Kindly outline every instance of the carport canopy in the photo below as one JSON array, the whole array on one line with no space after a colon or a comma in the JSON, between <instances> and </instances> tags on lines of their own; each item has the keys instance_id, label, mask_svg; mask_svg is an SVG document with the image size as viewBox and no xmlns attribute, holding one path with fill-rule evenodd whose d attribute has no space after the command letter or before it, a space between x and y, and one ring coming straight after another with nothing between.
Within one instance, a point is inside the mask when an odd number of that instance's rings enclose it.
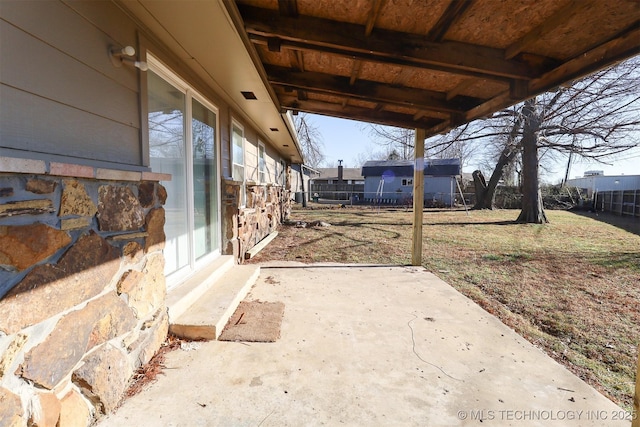
<instances>
[{"instance_id":1,"label":"carport canopy","mask_svg":"<svg viewBox=\"0 0 640 427\"><path fill-rule=\"evenodd\" d=\"M403 0L224 0L227 9L275 102L282 110L301 111L401 127L425 129L427 137L479 118L617 62L640 52L640 3L636 0L435 0L425 1Z\"/></svg>"},{"instance_id":2,"label":"carport canopy","mask_svg":"<svg viewBox=\"0 0 640 427\"><path fill-rule=\"evenodd\" d=\"M223 0L229 14L274 102L282 111L300 111L381 124L416 129L415 170L421 170L425 138L477 119L640 53L640 3L636 0L437 0L425 1L403 0ZM414 225L412 264L421 265L423 175L416 172L414 179Z\"/></svg>"}]
</instances>

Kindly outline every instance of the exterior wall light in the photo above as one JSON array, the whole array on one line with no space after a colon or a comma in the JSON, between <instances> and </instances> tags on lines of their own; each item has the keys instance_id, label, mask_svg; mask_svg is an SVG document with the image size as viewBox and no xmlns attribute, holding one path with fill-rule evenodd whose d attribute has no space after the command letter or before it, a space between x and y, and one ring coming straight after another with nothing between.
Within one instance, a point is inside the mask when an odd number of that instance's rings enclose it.
<instances>
[{"instance_id":1,"label":"exterior wall light","mask_svg":"<svg viewBox=\"0 0 640 427\"><path fill-rule=\"evenodd\" d=\"M135 67L143 71L148 71L148 64L145 62L136 60L134 56L136 53L135 49L131 46L126 46L122 48L111 47L109 50L110 58L113 65L118 68L122 66L122 64L127 64Z\"/></svg>"}]
</instances>

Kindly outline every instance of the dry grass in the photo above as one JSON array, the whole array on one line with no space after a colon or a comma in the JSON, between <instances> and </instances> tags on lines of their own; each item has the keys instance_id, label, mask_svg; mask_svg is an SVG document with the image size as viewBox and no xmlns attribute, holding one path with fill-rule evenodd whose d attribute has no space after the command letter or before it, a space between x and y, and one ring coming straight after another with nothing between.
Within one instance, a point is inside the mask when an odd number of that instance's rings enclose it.
<instances>
[{"instance_id":1,"label":"dry grass","mask_svg":"<svg viewBox=\"0 0 640 427\"><path fill-rule=\"evenodd\" d=\"M637 350L640 340L640 236L590 218L563 211L547 211L551 223L544 226L513 224L517 211L485 211L427 211L424 218L423 263L425 267L462 292L573 372L626 409L632 406ZM250 262L289 260L308 262L380 263L406 264L410 262L412 213L402 210L334 208L330 209L294 210L291 219L303 221L321 220L331 223L331 227L298 228L291 226L282 227L277 238Z\"/></svg>"}]
</instances>

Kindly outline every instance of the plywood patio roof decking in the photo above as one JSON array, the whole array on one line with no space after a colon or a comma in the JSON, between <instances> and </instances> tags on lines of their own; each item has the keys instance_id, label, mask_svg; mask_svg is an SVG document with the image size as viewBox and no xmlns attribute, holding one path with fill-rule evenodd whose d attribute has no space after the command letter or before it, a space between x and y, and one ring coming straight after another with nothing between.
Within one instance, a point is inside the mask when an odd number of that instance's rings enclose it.
<instances>
[{"instance_id":1,"label":"plywood patio roof decking","mask_svg":"<svg viewBox=\"0 0 640 427\"><path fill-rule=\"evenodd\" d=\"M270 92L272 99L282 110L303 111L369 122L413 128L424 128L429 136L491 113L639 53L640 49L640 2L633 0L600 1L596 0L452 0L430 1L395 0L222 0Z\"/></svg>"}]
</instances>

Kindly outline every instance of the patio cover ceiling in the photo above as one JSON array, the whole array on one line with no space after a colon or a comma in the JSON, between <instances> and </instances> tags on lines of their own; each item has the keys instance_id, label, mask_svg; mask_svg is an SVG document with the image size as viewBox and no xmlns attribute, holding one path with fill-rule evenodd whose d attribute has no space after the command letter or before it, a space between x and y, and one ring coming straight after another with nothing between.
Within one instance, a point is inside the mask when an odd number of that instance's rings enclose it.
<instances>
[{"instance_id":1,"label":"patio cover ceiling","mask_svg":"<svg viewBox=\"0 0 640 427\"><path fill-rule=\"evenodd\" d=\"M481 117L636 54L640 53L640 3L636 0L441 0L425 1L403 0L222 0L275 102L282 110L302 111L381 124L425 129L427 137Z\"/></svg>"}]
</instances>

